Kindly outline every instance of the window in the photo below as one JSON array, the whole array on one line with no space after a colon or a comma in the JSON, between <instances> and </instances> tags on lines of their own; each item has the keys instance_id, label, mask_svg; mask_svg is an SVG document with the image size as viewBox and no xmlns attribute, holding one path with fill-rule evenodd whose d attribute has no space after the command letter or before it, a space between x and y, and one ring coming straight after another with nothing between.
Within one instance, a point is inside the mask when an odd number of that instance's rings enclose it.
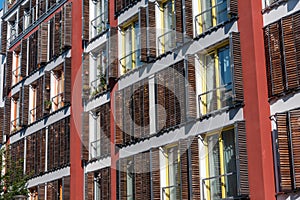
<instances>
[{"instance_id":1,"label":"window","mask_svg":"<svg viewBox=\"0 0 300 200\"><path fill-rule=\"evenodd\" d=\"M135 182L134 177L134 164L132 159L129 159L127 162L127 167L126 171L127 177L127 200L133 200L135 199L134 194L134 180Z\"/></svg>"},{"instance_id":2,"label":"window","mask_svg":"<svg viewBox=\"0 0 300 200\"><path fill-rule=\"evenodd\" d=\"M100 115L99 111L98 113L94 115L96 116L93 115L94 123L95 121L94 130L94 140L95 141L91 142L92 154L92 158L99 158L101 154L100 148L101 150L100 143L101 145L100 136L100 117L99 113Z\"/></svg>"},{"instance_id":3,"label":"window","mask_svg":"<svg viewBox=\"0 0 300 200\"><path fill-rule=\"evenodd\" d=\"M206 188L206 199L212 200L225 198L232 197L236 196L237 192L236 166L235 142L234 129L230 129L219 132L208 134L205 139L207 147L207 155L206 159L207 165L207 178L203 179L204 188Z\"/></svg>"},{"instance_id":4,"label":"window","mask_svg":"<svg viewBox=\"0 0 300 200\"><path fill-rule=\"evenodd\" d=\"M12 118L11 125L11 132L13 132L17 131L21 128L19 124L19 116L20 104L19 97L16 97L12 98L12 107L11 120Z\"/></svg>"},{"instance_id":5,"label":"window","mask_svg":"<svg viewBox=\"0 0 300 200\"><path fill-rule=\"evenodd\" d=\"M122 74L124 74L129 71L135 68L140 66L142 64L141 59L141 55L140 48L141 50L140 39L140 28L138 20L134 20L128 24L126 24L122 30L121 35L122 33L122 45L123 53L122 57L120 61L122 68Z\"/></svg>"},{"instance_id":6,"label":"window","mask_svg":"<svg viewBox=\"0 0 300 200\"><path fill-rule=\"evenodd\" d=\"M12 71L12 85L14 85L20 81L21 79L21 61L20 57L21 58L19 54L21 53L18 52L14 52L13 60Z\"/></svg>"},{"instance_id":7,"label":"window","mask_svg":"<svg viewBox=\"0 0 300 200\"><path fill-rule=\"evenodd\" d=\"M92 16L90 17L92 18L91 23L91 38L92 38L100 34L106 30L107 29L108 17L108 4L107 0L101 0L94 2L94 13L91 13Z\"/></svg>"},{"instance_id":8,"label":"window","mask_svg":"<svg viewBox=\"0 0 300 200\"><path fill-rule=\"evenodd\" d=\"M162 22L161 20L162 26L162 35L158 38L160 53L161 54L165 53L171 50L175 47L175 8L174 1L172 0L168 0L164 2L163 2L160 7L161 7L161 16Z\"/></svg>"},{"instance_id":9,"label":"window","mask_svg":"<svg viewBox=\"0 0 300 200\"><path fill-rule=\"evenodd\" d=\"M63 107L64 105L64 72L61 70L57 70L53 72L54 82L54 89L53 93L51 92L53 94L51 99L52 103L52 107L54 112L55 111Z\"/></svg>"},{"instance_id":10,"label":"window","mask_svg":"<svg viewBox=\"0 0 300 200\"><path fill-rule=\"evenodd\" d=\"M9 41L10 43L14 40L17 35L16 29L17 29L16 25L16 21L11 21L9 22L10 28L10 36Z\"/></svg>"},{"instance_id":11,"label":"window","mask_svg":"<svg viewBox=\"0 0 300 200\"><path fill-rule=\"evenodd\" d=\"M37 102L36 103L37 98L36 100L37 94L37 90L36 85L31 85L29 93L29 119L30 123L33 123L36 119Z\"/></svg>"},{"instance_id":12,"label":"window","mask_svg":"<svg viewBox=\"0 0 300 200\"><path fill-rule=\"evenodd\" d=\"M213 27L218 25L228 20L227 4L227 0L200 0L199 4L200 10L199 14L195 16L196 31L197 35L202 33Z\"/></svg>"},{"instance_id":13,"label":"window","mask_svg":"<svg viewBox=\"0 0 300 200\"><path fill-rule=\"evenodd\" d=\"M201 56L201 70L202 78L201 76L202 84L202 94L199 95L199 100L200 104L201 114L206 114L224 107L229 106L232 101L232 76L231 69L230 56L229 45L227 45L222 47L214 49L207 54Z\"/></svg>"},{"instance_id":14,"label":"window","mask_svg":"<svg viewBox=\"0 0 300 200\"><path fill-rule=\"evenodd\" d=\"M180 189L180 155L179 151L178 146L174 146L172 147L166 148L167 170L166 168L167 177L166 175L167 180L167 184L165 188L164 186L162 189L163 194L163 198L167 200L172 200L179 199L181 198Z\"/></svg>"}]
</instances>

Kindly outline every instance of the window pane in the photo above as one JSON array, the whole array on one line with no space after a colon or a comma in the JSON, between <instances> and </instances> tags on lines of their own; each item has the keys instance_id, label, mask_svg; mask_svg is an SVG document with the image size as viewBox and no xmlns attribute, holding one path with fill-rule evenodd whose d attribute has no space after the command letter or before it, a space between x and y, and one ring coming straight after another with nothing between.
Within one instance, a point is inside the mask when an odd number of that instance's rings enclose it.
<instances>
[{"instance_id":1,"label":"window pane","mask_svg":"<svg viewBox=\"0 0 300 200\"><path fill-rule=\"evenodd\" d=\"M134 195L133 191L134 177L134 169L133 162L131 161L129 161L127 167L127 200L133 200L134 198L133 193Z\"/></svg>"},{"instance_id":2,"label":"window pane","mask_svg":"<svg viewBox=\"0 0 300 200\"><path fill-rule=\"evenodd\" d=\"M140 42L140 27L138 22L139 21L135 22L134 26L135 30L135 53L136 67L137 67L141 65L140 56L140 54L141 50L140 52L141 47Z\"/></svg>"},{"instance_id":3,"label":"window pane","mask_svg":"<svg viewBox=\"0 0 300 200\"><path fill-rule=\"evenodd\" d=\"M168 186L170 187L169 191L170 199L178 199L180 192L179 193L179 188L177 188L177 186L180 182L179 166L178 159L178 149L177 147L173 147L173 148L168 149L168 160L169 184Z\"/></svg>"},{"instance_id":4,"label":"window pane","mask_svg":"<svg viewBox=\"0 0 300 200\"><path fill-rule=\"evenodd\" d=\"M218 51L219 62L220 74L220 81L221 85L225 85L231 83L232 81L232 76L230 66L230 65L229 47L230 46L225 46L227 47L221 48Z\"/></svg>"},{"instance_id":5,"label":"window pane","mask_svg":"<svg viewBox=\"0 0 300 200\"><path fill-rule=\"evenodd\" d=\"M212 27L212 11L211 6L212 8L211 0L202 0L202 2L201 6L203 15L202 16L202 20L203 26L202 24L203 30L204 31L205 31L211 27Z\"/></svg>"},{"instance_id":6,"label":"window pane","mask_svg":"<svg viewBox=\"0 0 300 200\"><path fill-rule=\"evenodd\" d=\"M125 32L125 55L127 56L125 62L126 69L132 69L132 54L131 56L132 48L132 36L131 34L132 30L130 26Z\"/></svg>"},{"instance_id":7,"label":"window pane","mask_svg":"<svg viewBox=\"0 0 300 200\"><path fill-rule=\"evenodd\" d=\"M227 20L228 19L227 15L228 17L227 12L227 1L225 0L216 0L217 8L216 6L217 14L217 24L221 23Z\"/></svg>"},{"instance_id":8,"label":"window pane","mask_svg":"<svg viewBox=\"0 0 300 200\"><path fill-rule=\"evenodd\" d=\"M206 75L206 92L211 91L216 88L215 81L215 67L214 54L210 54L205 57ZM215 99L214 92L210 92L206 94L207 112L209 112L213 111L215 106L214 104Z\"/></svg>"}]
</instances>

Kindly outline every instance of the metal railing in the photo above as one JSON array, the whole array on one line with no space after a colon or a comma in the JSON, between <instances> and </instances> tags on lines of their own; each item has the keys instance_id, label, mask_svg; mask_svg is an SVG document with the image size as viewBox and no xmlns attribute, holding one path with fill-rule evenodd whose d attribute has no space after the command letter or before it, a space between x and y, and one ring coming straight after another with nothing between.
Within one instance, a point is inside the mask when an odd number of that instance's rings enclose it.
<instances>
[{"instance_id":1,"label":"metal railing","mask_svg":"<svg viewBox=\"0 0 300 200\"><path fill-rule=\"evenodd\" d=\"M235 176L236 174L236 172L232 172L228 173L220 175L202 179L202 191L203 191L202 195L204 200L211 199L221 199L225 197L222 197L222 187L225 187L226 189L226 184L228 181L228 177ZM212 191L212 184L213 184L215 183L216 191ZM208 192L204 192L207 191L211 191L209 192L212 197L213 194L213 197L208 198ZM222 183L222 178L223 176L225 180L225 183ZM230 196L237 196L237 194L230 194ZM230 185L230 187L235 187L232 185ZM227 194L225 198L228 198ZM213 183L212 181L217 181L215 182ZM236 185L237 187L237 183L236 181Z\"/></svg>"},{"instance_id":2,"label":"metal railing","mask_svg":"<svg viewBox=\"0 0 300 200\"><path fill-rule=\"evenodd\" d=\"M141 59L140 56L140 49L138 49L136 50L131 52L125 56L120 59L119 61L121 65L125 70L125 73L133 69L133 67L138 67L142 65Z\"/></svg>"},{"instance_id":3,"label":"metal railing","mask_svg":"<svg viewBox=\"0 0 300 200\"><path fill-rule=\"evenodd\" d=\"M11 132L14 132L20 129L21 128L19 122L19 117L16 118L10 122L11 126Z\"/></svg>"},{"instance_id":4,"label":"metal railing","mask_svg":"<svg viewBox=\"0 0 300 200\"><path fill-rule=\"evenodd\" d=\"M100 147L100 139L97 140L92 142L91 143L91 155L92 159L95 158L99 158L101 156Z\"/></svg>"},{"instance_id":5,"label":"metal railing","mask_svg":"<svg viewBox=\"0 0 300 200\"><path fill-rule=\"evenodd\" d=\"M21 80L21 69L20 71L21 67L20 65L19 67L18 67L14 70L12 71L13 79L12 81L13 85L17 83Z\"/></svg>"},{"instance_id":6,"label":"metal railing","mask_svg":"<svg viewBox=\"0 0 300 200\"><path fill-rule=\"evenodd\" d=\"M208 114L209 113L217 110L223 108L233 105L232 97L233 97L232 83L231 82L229 83L221 86L212 90L203 93L198 96L199 107L199 111L200 115ZM206 112L203 111L205 110Z\"/></svg>"},{"instance_id":7,"label":"metal railing","mask_svg":"<svg viewBox=\"0 0 300 200\"><path fill-rule=\"evenodd\" d=\"M162 192L163 200L167 199L174 200L172 199L181 200L181 191L180 191L181 189L179 184L177 185L162 187Z\"/></svg>"},{"instance_id":8,"label":"metal railing","mask_svg":"<svg viewBox=\"0 0 300 200\"><path fill-rule=\"evenodd\" d=\"M223 0L223 1L211 7L195 16L195 27L196 35L198 35L212 28L213 27L218 25L228 20L227 1L228 0Z\"/></svg>"},{"instance_id":9,"label":"metal railing","mask_svg":"<svg viewBox=\"0 0 300 200\"><path fill-rule=\"evenodd\" d=\"M162 54L172 50L172 49L176 48L176 31L172 30L166 32L165 33L158 37L158 41L159 54Z\"/></svg>"},{"instance_id":10,"label":"metal railing","mask_svg":"<svg viewBox=\"0 0 300 200\"><path fill-rule=\"evenodd\" d=\"M91 90L91 95L93 96L106 90L107 88L107 82L105 77L104 76L100 76L102 77L99 77L90 83L91 84L92 92Z\"/></svg>"},{"instance_id":11,"label":"metal railing","mask_svg":"<svg viewBox=\"0 0 300 200\"><path fill-rule=\"evenodd\" d=\"M10 26L10 36L8 40L9 45L17 36L16 27L16 22L15 24Z\"/></svg>"},{"instance_id":12,"label":"metal railing","mask_svg":"<svg viewBox=\"0 0 300 200\"><path fill-rule=\"evenodd\" d=\"M95 18L91 21L91 38L92 38L100 34L106 30L107 30L107 26L108 20L107 12L105 12L101 14Z\"/></svg>"},{"instance_id":13,"label":"metal railing","mask_svg":"<svg viewBox=\"0 0 300 200\"><path fill-rule=\"evenodd\" d=\"M64 105L64 92L60 92L62 93L59 93L51 98L51 102L53 103L54 107L53 109L54 111L59 109L63 107Z\"/></svg>"}]
</instances>

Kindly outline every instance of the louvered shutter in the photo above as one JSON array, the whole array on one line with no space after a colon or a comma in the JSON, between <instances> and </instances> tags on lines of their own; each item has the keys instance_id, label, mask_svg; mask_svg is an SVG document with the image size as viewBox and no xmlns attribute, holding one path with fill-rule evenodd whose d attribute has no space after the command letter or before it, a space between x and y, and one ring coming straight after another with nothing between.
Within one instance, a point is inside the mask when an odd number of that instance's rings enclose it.
<instances>
[{"instance_id":1,"label":"louvered shutter","mask_svg":"<svg viewBox=\"0 0 300 200\"><path fill-rule=\"evenodd\" d=\"M156 25L155 8L155 2L148 2L148 17L149 23L148 27L149 31L148 30L149 45L151 45L147 48L149 48L149 57L152 58L156 58Z\"/></svg>"},{"instance_id":2,"label":"louvered shutter","mask_svg":"<svg viewBox=\"0 0 300 200\"><path fill-rule=\"evenodd\" d=\"M10 126L11 118L10 120L11 116L11 99L10 97L6 97L6 99L4 105L5 106L4 111L4 119L5 117L4 124L4 132L3 134L8 136L10 133Z\"/></svg>"},{"instance_id":3,"label":"louvered shutter","mask_svg":"<svg viewBox=\"0 0 300 200\"><path fill-rule=\"evenodd\" d=\"M82 97L84 101L87 101L89 98L90 93L89 76L89 53L83 53L82 59L83 65L83 72L82 76L83 78L82 91L83 89L82 93Z\"/></svg>"},{"instance_id":4,"label":"louvered shutter","mask_svg":"<svg viewBox=\"0 0 300 200\"><path fill-rule=\"evenodd\" d=\"M6 54L7 46L7 28L8 22L6 21L2 21L1 26L1 52L2 54Z\"/></svg>"},{"instance_id":5,"label":"louvered shutter","mask_svg":"<svg viewBox=\"0 0 300 200\"><path fill-rule=\"evenodd\" d=\"M133 128L132 110L132 86L128 86L130 87L125 88L123 93L124 99L123 116L124 120L123 127L123 139L125 144L129 144L133 139Z\"/></svg>"},{"instance_id":6,"label":"louvered shutter","mask_svg":"<svg viewBox=\"0 0 300 200\"><path fill-rule=\"evenodd\" d=\"M24 78L26 77L27 63L27 39L23 39L22 42L21 60L21 77Z\"/></svg>"},{"instance_id":7,"label":"louvered shutter","mask_svg":"<svg viewBox=\"0 0 300 200\"><path fill-rule=\"evenodd\" d=\"M159 154L159 150L158 148L154 148L150 150L151 162L151 181L152 179L151 186L151 194L152 200L160 200L160 189L161 191L160 184L160 163Z\"/></svg>"},{"instance_id":8,"label":"louvered shutter","mask_svg":"<svg viewBox=\"0 0 300 200\"><path fill-rule=\"evenodd\" d=\"M193 13L192 15L193 11L192 0L185 0L185 28L186 36L188 39L192 39L193 37L193 28L194 30L193 21Z\"/></svg>"},{"instance_id":9,"label":"louvered shutter","mask_svg":"<svg viewBox=\"0 0 300 200\"><path fill-rule=\"evenodd\" d=\"M233 16L237 16L238 14L238 0L228 0L227 3L228 3L227 7L227 11L228 13L231 17Z\"/></svg>"},{"instance_id":10,"label":"louvered shutter","mask_svg":"<svg viewBox=\"0 0 300 200\"><path fill-rule=\"evenodd\" d=\"M53 167L53 152L54 138L53 129L53 125L50 125L48 128L48 137L47 154L47 167L48 171L52 169Z\"/></svg>"},{"instance_id":11,"label":"louvered shutter","mask_svg":"<svg viewBox=\"0 0 300 200\"><path fill-rule=\"evenodd\" d=\"M20 89L20 96L19 94L20 100L19 98L20 103L19 118L19 122L20 126L26 126L28 123L29 104L29 86L25 85L26 86L22 86L24 87Z\"/></svg>"},{"instance_id":12,"label":"louvered shutter","mask_svg":"<svg viewBox=\"0 0 300 200\"><path fill-rule=\"evenodd\" d=\"M58 180L54 180L56 181L53 181L47 184L50 184L50 186L47 186L47 200L56 200L57 198L56 199L57 195L57 191L59 191L59 189Z\"/></svg>"},{"instance_id":13,"label":"louvered shutter","mask_svg":"<svg viewBox=\"0 0 300 200\"><path fill-rule=\"evenodd\" d=\"M300 12L296 12L298 13L294 14L293 20L294 32L294 39L296 51L296 55L298 68L298 75L299 77L300 68L299 63L300 65Z\"/></svg>"},{"instance_id":14,"label":"louvered shutter","mask_svg":"<svg viewBox=\"0 0 300 200\"><path fill-rule=\"evenodd\" d=\"M38 199L41 200L45 200L45 185L44 184L40 184L39 186L38 184Z\"/></svg>"},{"instance_id":15,"label":"louvered shutter","mask_svg":"<svg viewBox=\"0 0 300 200\"><path fill-rule=\"evenodd\" d=\"M0 109L0 144L3 144L3 137L4 123L5 119L4 121L4 109L2 106ZM0 166L2 166L1 163L0 161Z\"/></svg>"},{"instance_id":16,"label":"louvered shutter","mask_svg":"<svg viewBox=\"0 0 300 200\"><path fill-rule=\"evenodd\" d=\"M81 159L87 161L88 161L89 157L89 113L87 112L83 112L82 115L82 140L81 155Z\"/></svg>"},{"instance_id":17,"label":"louvered shutter","mask_svg":"<svg viewBox=\"0 0 300 200\"><path fill-rule=\"evenodd\" d=\"M38 12L38 16L41 17L46 11L46 0L40 0L39 3Z\"/></svg>"},{"instance_id":18,"label":"louvered shutter","mask_svg":"<svg viewBox=\"0 0 300 200\"><path fill-rule=\"evenodd\" d=\"M283 79L282 64L281 45L280 26L279 22L272 24L269 27L269 33L270 49L271 65L272 91L272 95L277 95L282 93L284 89L283 83Z\"/></svg>"},{"instance_id":19,"label":"louvered shutter","mask_svg":"<svg viewBox=\"0 0 300 200\"><path fill-rule=\"evenodd\" d=\"M66 176L68 177L64 177L63 180L63 200L70 200L70 176Z\"/></svg>"},{"instance_id":20,"label":"louvered shutter","mask_svg":"<svg viewBox=\"0 0 300 200\"><path fill-rule=\"evenodd\" d=\"M189 199L189 172L188 153L188 145L187 140L179 140L179 144L180 160L180 174L181 180L180 178L181 184L181 199Z\"/></svg>"},{"instance_id":21,"label":"louvered shutter","mask_svg":"<svg viewBox=\"0 0 300 200\"><path fill-rule=\"evenodd\" d=\"M150 99L149 92L149 86L148 79L146 79L142 87L144 88L141 88L143 93L143 97L144 98L140 99L140 104L142 108L143 105L143 109L140 110L141 114L140 114L142 118L142 122L141 123L143 131L142 136L142 138L146 138L150 136L150 102L149 97Z\"/></svg>"},{"instance_id":22,"label":"louvered shutter","mask_svg":"<svg viewBox=\"0 0 300 200\"><path fill-rule=\"evenodd\" d=\"M37 169L36 170L36 174L40 174L43 170L42 169L42 165L41 167L42 163L41 158L42 151L41 153L42 145L42 136L41 131L37 131L39 132L36 132L36 163L35 165Z\"/></svg>"},{"instance_id":23,"label":"louvered shutter","mask_svg":"<svg viewBox=\"0 0 300 200\"><path fill-rule=\"evenodd\" d=\"M135 196L133 196L137 199L144 199L142 192L142 181L143 183L142 176L142 171L143 173L142 166L142 161L143 163L142 157L142 153L140 153L135 155L134 156L134 171L135 169L134 175L135 173L134 182L134 190Z\"/></svg>"},{"instance_id":24,"label":"louvered shutter","mask_svg":"<svg viewBox=\"0 0 300 200\"><path fill-rule=\"evenodd\" d=\"M22 4L19 9L19 13L18 26L18 34L21 34L23 32L24 28L24 7Z\"/></svg>"},{"instance_id":25,"label":"louvered shutter","mask_svg":"<svg viewBox=\"0 0 300 200\"><path fill-rule=\"evenodd\" d=\"M242 102L244 101L243 82L242 60L241 56L240 37L240 33L232 32L230 35L230 47L231 55L230 53L231 64L231 68L233 84L233 102L238 103L238 102Z\"/></svg>"},{"instance_id":26,"label":"louvered shutter","mask_svg":"<svg viewBox=\"0 0 300 200\"><path fill-rule=\"evenodd\" d=\"M236 135L235 140L236 140L235 144L237 144L236 148L236 152L237 172L237 177L239 184L238 191L238 195L249 195L248 173L248 162L247 149L246 130L245 121L235 122L235 131Z\"/></svg>"},{"instance_id":27,"label":"louvered shutter","mask_svg":"<svg viewBox=\"0 0 300 200\"><path fill-rule=\"evenodd\" d=\"M187 68L188 84L187 93L188 97L187 110L188 108L187 114L187 118L190 119L194 119L197 117L196 96L196 80L195 61L195 57L191 55L188 55L187 58Z\"/></svg>"},{"instance_id":28,"label":"louvered shutter","mask_svg":"<svg viewBox=\"0 0 300 200\"><path fill-rule=\"evenodd\" d=\"M32 157L33 151L33 144L32 135L30 136L28 136L27 139L26 155L26 174L29 175L34 171L32 171L33 167L32 169L33 161Z\"/></svg>"},{"instance_id":29,"label":"louvered shutter","mask_svg":"<svg viewBox=\"0 0 300 200\"><path fill-rule=\"evenodd\" d=\"M282 19L282 29L283 43L284 47L283 48L285 57L284 62L285 60L286 83L286 89L289 89L287 90L298 88L299 84L299 79L297 65L296 50L294 40L294 31L293 20L293 16L289 16Z\"/></svg>"},{"instance_id":30,"label":"louvered shutter","mask_svg":"<svg viewBox=\"0 0 300 200\"><path fill-rule=\"evenodd\" d=\"M43 98L44 102L44 106L43 110L44 115L48 115L50 112L51 106L46 105L45 101L50 102L50 86L51 72L49 71L44 71L44 84L43 82L44 91Z\"/></svg>"},{"instance_id":31,"label":"louvered shutter","mask_svg":"<svg viewBox=\"0 0 300 200\"><path fill-rule=\"evenodd\" d=\"M41 146L40 163L41 161L40 167L41 165L40 170L42 172L46 171L45 170L45 164L46 166L45 160L46 154L45 156L46 150L46 138L45 129L42 129L40 132L41 136L40 138Z\"/></svg>"},{"instance_id":32,"label":"louvered shutter","mask_svg":"<svg viewBox=\"0 0 300 200\"><path fill-rule=\"evenodd\" d=\"M183 6L182 0L175 0L175 14L176 26L175 31L176 29L176 47L178 43L179 44L183 44L183 36L182 38L183 30L183 16L182 12ZM192 13L189 14L192 15Z\"/></svg>"},{"instance_id":33,"label":"louvered shutter","mask_svg":"<svg viewBox=\"0 0 300 200\"><path fill-rule=\"evenodd\" d=\"M58 122L54 124L55 129L55 133L54 138L55 138L54 155L54 169L56 169L60 167L60 122Z\"/></svg>"},{"instance_id":34,"label":"louvered shutter","mask_svg":"<svg viewBox=\"0 0 300 200\"><path fill-rule=\"evenodd\" d=\"M141 61L143 62L147 62L148 60L147 37L147 8L145 7L140 7L139 10L139 16L140 32L140 36L141 54Z\"/></svg>"},{"instance_id":35,"label":"louvered shutter","mask_svg":"<svg viewBox=\"0 0 300 200\"><path fill-rule=\"evenodd\" d=\"M86 180L85 198L87 200L94 200L94 173L92 172L88 172L90 173L86 173L85 182Z\"/></svg>"},{"instance_id":36,"label":"louvered shutter","mask_svg":"<svg viewBox=\"0 0 300 200\"><path fill-rule=\"evenodd\" d=\"M44 65L47 61L47 57L48 39L48 23L43 23L39 26L38 33L38 38L39 36L38 43L38 50L39 52L38 57L38 61L37 61L39 65Z\"/></svg>"},{"instance_id":37,"label":"louvered shutter","mask_svg":"<svg viewBox=\"0 0 300 200\"><path fill-rule=\"evenodd\" d=\"M199 200L201 199L200 186L201 185L200 180L200 175L199 156L199 148L198 139L196 136L192 141L190 140L189 149L191 157L190 158L189 164L189 168L191 180L192 185L190 186L191 188L191 199L194 200Z\"/></svg>"},{"instance_id":38,"label":"louvered shutter","mask_svg":"<svg viewBox=\"0 0 300 200\"><path fill-rule=\"evenodd\" d=\"M89 0L83 0L83 22L82 39L88 41L89 41Z\"/></svg>"},{"instance_id":39,"label":"louvered shutter","mask_svg":"<svg viewBox=\"0 0 300 200\"><path fill-rule=\"evenodd\" d=\"M66 58L64 64L64 103L71 103L71 72L72 74L71 69L71 60L70 58Z\"/></svg>"},{"instance_id":40,"label":"louvered shutter","mask_svg":"<svg viewBox=\"0 0 300 200\"><path fill-rule=\"evenodd\" d=\"M272 95L272 84L271 79L272 81L271 74L271 67L270 50L269 31L269 27L265 27L267 28L264 28L264 45L265 49L266 65L267 80L268 90L268 97L270 98Z\"/></svg>"},{"instance_id":41,"label":"louvered shutter","mask_svg":"<svg viewBox=\"0 0 300 200\"><path fill-rule=\"evenodd\" d=\"M61 30L62 32L61 27L61 12L57 12L56 14L55 12L54 23L55 21L54 28L55 32L54 33L54 56L59 56L61 52Z\"/></svg>"},{"instance_id":42,"label":"louvered shutter","mask_svg":"<svg viewBox=\"0 0 300 200\"><path fill-rule=\"evenodd\" d=\"M133 123L134 129L133 131L135 140L136 139L140 139L142 138L142 134L141 127L142 127L141 122L142 116L140 112L142 109L140 102L141 101L140 97L143 94L140 87L142 86L141 83L142 82L138 82L134 84L133 85L133 91L131 101L131 103L133 107L130 113L133 118Z\"/></svg>"},{"instance_id":43,"label":"louvered shutter","mask_svg":"<svg viewBox=\"0 0 300 200\"><path fill-rule=\"evenodd\" d=\"M113 79L117 78L119 74L118 71L119 66L118 53L118 42L117 38L118 30L116 27L111 27L110 29L109 46L109 73L109 78L113 78ZM112 87L111 88L112 90Z\"/></svg>"},{"instance_id":44,"label":"louvered shutter","mask_svg":"<svg viewBox=\"0 0 300 200\"><path fill-rule=\"evenodd\" d=\"M122 90L120 91L116 91L115 94L115 125L116 123L115 132L115 144L118 145L122 145L124 144L123 135L123 92Z\"/></svg>"},{"instance_id":45,"label":"louvered shutter","mask_svg":"<svg viewBox=\"0 0 300 200\"><path fill-rule=\"evenodd\" d=\"M119 13L122 9L122 0L115 0L115 16L119 14Z\"/></svg>"},{"instance_id":46,"label":"louvered shutter","mask_svg":"<svg viewBox=\"0 0 300 200\"><path fill-rule=\"evenodd\" d=\"M157 122L156 120L157 128L157 132L165 128L165 122L167 113L166 112L166 111L162 109L165 109L165 87L164 89L165 82L164 75L164 71L159 72L161 73L156 74L155 78L156 84L156 92L157 104L159 107L158 106L156 110L157 112Z\"/></svg>"},{"instance_id":47,"label":"louvered shutter","mask_svg":"<svg viewBox=\"0 0 300 200\"><path fill-rule=\"evenodd\" d=\"M13 52L7 52L7 56L6 61L7 65L6 66L6 76L5 78L6 82L5 86L6 88L6 92L8 92L4 95L8 95L11 88L12 80L12 72L13 56Z\"/></svg>"},{"instance_id":48,"label":"louvered shutter","mask_svg":"<svg viewBox=\"0 0 300 200\"><path fill-rule=\"evenodd\" d=\"M107 167L105 168L104 168L100 170L101 174L100 186L101 194L101 199L105 200L109 200L111 199L110 196L110 169L111 168Z\"/></svg>"},{"instance_id":49,"label":"louvered shutter","mask_svg":"<svg viewBox=\"0 0 300 200\"><path fill-rule=\"evenodd\" d=\"M125 158L119 160L120 167L119 171L120 175L119 192L120 197L119 200L127 200L127 159Z\"/></svg>"},{"instance_id":50,"label":"louvered shutter","mask_svg":"<svg viewBox=\"0 0 300 200\"><path fill-rule=\"evenodd\" d=\"M64 14L63 18L64 22L64 39L64 48L70 48L72 45L72 3L69 3L65 5L64 10Z\"/></svg>"},{"instance_id":51,"label":"louvered shutter","mask_svg":"<svg viewBox=\"0 0 300 200\"><path fill-rule=\"evenodd\" d=\"M37 92L36 96L37 94L36 103L36 120L38 120L42 118L43 116L43 102L44 104L43 99L43 77L40 77L37 81L36 92Z\"/></svg>"}]
</instances>

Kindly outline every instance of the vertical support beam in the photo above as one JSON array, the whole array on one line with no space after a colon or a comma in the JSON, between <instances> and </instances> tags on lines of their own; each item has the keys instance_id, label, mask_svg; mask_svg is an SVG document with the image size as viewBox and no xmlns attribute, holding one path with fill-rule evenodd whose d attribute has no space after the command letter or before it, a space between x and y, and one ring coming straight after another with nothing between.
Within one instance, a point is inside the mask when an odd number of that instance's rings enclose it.
<instances>
[{"instance_id":1,"label":"vertical support beam","mask_svg":"<svg viewBox=\"0 0 300 200\"><path fill-rule=\"evenodd\" d=\"M238 25L240 33L243 71L245 106L243 110L246 123L247 145L248 156L249 182L250 193L251 199L262 199L275 200L275 194L274 173L272 147L272 139L270 134L271 130L271 124L269 119L270 113L270 106L268 102L268 97L265 61L263 29L263 20L261 12L262 8L261 0L242 0L238 2L238 10L239 16Z\"/></svg>"},{"instance_id":2,"label":"vertical support beam","mask_svg":"<svg viewBox=\"0 0 300 200\"><path fill-rule=\"evenodd\" d=\"M83 90L77 88L82 88L82 76L81 78L82 70L82 55L83 51L81 42L82 38L80 33L82 33L82 24L77 22L81 21L82 13L82 1L71 0L72 4L72 24L75 24L72 27L72 46L72 58L71 63L72 67L71 74L71 104L70 129L70 165L71 163L70 172L70 199L75 200L84 200L84 173L82 164L81 159L81 148L79 148L81 145L81 130L82 125L81 118L81 114L83 110L81 100L81 91Z\"/></svg>"}]
</instances>

